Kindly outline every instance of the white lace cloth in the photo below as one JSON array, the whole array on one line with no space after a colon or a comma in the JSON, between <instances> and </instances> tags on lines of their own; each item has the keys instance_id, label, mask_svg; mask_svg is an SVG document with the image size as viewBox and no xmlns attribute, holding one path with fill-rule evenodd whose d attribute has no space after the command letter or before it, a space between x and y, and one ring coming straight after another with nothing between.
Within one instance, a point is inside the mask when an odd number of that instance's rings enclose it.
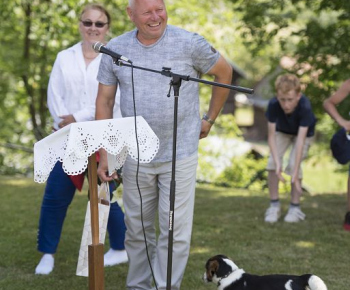
<instances>
[{"instance_id":1,"label":"white lace cloth","mask_svg":"<svg viewBox=\"0 0 350 290\"><path fill-rule=\"evenodd\" d=\"M135 122L133 117L73 123L55 132L34 144L34 180L40 183L44 183L47 179L56 162L59 161L63 162L63 168L66 173L70 175L78 175L86 170L88 162L88 157L103 147L108 153L108 161L109 173L122 167L128 154L136 161L138 158L136 137L135 134ZM159 139L142 116L137 116L137 133L139 148L139 163L149 163L155 156L159 148Z\"/></svg>"}]
</instances>

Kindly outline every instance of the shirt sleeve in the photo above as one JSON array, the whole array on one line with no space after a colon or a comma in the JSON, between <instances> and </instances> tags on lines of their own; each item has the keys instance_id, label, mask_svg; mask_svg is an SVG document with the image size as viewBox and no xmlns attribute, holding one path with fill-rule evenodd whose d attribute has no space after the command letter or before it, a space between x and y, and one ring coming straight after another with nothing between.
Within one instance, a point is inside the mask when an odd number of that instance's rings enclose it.
<instances>
[{"instance_id":1,"label":"shirt sleeve","mask_svg":"<svg viewBox=\"0 0 350 290\"><path fill-rule=\"evenodd\" d=\"M97 79L101 84L108 85L113 85L117 84L118 80L116 76L113 71L113 67L114 65L113 60L110 55L103 54L102 57L98 72Z\"/></svg>"},{"instance_id":2,"label":"shirt sleeve","mask_svg":"<svg viewBox=\"0 0 350 290\"><path fill-rule=\"evenodd\" d=\"M192 50L192 54L193 64L196 70L202 73L202 74L206 74L217 62L218 61L220 56L219 52L214 49L208 42L205 38L195 33L194 32L192 39L192 44L191 42Z\"/></svg>"},{"instance_id":3,"label":"shirt sleeve","mask_svg":"<svg viewBox=\"0 0 350 290\"><path fill-rule=\"evenodd\" d=\"M50 113L54 120L54 123L57 124L60 122L61 118L58 117L64 115L70 114L64 103L64 98L66 87L65 89L64 77L61 66L61 58L59 53L55 61L50 77L48 87L47 99L47 103Z\"/></svg>"},{"instance_id":4,"label":"shirt sleeve","mask_svg":"<svg viewBox=\"0 0 350 290\"><path fill-rule=\"evenodd\" d=\"M277 121L278 114L277 111L277 104L275 100L275 98L274 98L269 101L267 109L265 115L268 121L268 122L272 123L276 123Z\"/></svg>"}]
</instances>

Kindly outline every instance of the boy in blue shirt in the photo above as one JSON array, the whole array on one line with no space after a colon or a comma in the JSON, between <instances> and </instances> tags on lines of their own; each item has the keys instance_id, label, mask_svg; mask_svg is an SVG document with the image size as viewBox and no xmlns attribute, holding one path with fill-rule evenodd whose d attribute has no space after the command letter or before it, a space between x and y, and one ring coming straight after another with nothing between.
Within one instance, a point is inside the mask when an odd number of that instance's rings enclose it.
<instances>
[{"instance_id":1,"label":"boy in blue shirt","mask_svg":"<svg viewBox=\"0 0 350 290\"><path fill-rule=\"evenodd\" d=\"M301 162L306 158L315 130L316 119L312 110L309 99L301 93L301 88L299 79L295 75L289 74L285 74L278 77L275 82L276 97L272 98L269 102L266 115L268 122L268 142L270 150L270 154L267 165L268 175L268 184L270 199L270 207L266 210L265 217L265 222L272 223L277 222L281 214L281 208L279 198L279 181L286 182L282 174L283 157L288 148L291 146L291 151L285 173L291 176L291 201L288 212L284 219L285 222L295 223L305 219L305 215L300 208L300 198L302 191L302 177Z\"/></svg>"}]
</instances>

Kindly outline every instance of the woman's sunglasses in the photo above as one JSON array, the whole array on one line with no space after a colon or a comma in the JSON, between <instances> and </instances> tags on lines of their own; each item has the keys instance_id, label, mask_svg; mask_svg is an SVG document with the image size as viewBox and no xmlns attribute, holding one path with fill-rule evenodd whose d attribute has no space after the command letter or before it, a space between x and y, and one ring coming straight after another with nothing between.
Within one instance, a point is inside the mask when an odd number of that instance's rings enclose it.
<instances>
[{"instance_id":1,"label":"woman's sunglasses","mask_svg":"<svg viewBox=\"0 0 350 290\"><path fill-rule=\"evenodd\" d=\"M88 21L90 20L85 21L81 20L82 24L86 27L92 27L93 23L94 24L96 28L103 28L107 23L108 25L108 22L106 23L98 21L96 22Z\"/></svg>"}]
</instances>

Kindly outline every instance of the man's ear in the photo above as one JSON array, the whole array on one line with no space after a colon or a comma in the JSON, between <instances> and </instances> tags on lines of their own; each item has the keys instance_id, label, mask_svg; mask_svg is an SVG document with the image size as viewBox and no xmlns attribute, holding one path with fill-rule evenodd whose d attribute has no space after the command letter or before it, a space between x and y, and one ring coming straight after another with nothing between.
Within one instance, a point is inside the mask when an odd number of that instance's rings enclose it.
<instances>
[{"instance_id":1,"label":"man's ear","mask_svg":"<svg viewBox=\"0 0 350 290\"><path fill-rule=\"evenodd\" d=\"M127 7L127 13L129 17L129 18L133 23L133 16L132 9L129 7Z\"/></svg>"}]
</instances>

